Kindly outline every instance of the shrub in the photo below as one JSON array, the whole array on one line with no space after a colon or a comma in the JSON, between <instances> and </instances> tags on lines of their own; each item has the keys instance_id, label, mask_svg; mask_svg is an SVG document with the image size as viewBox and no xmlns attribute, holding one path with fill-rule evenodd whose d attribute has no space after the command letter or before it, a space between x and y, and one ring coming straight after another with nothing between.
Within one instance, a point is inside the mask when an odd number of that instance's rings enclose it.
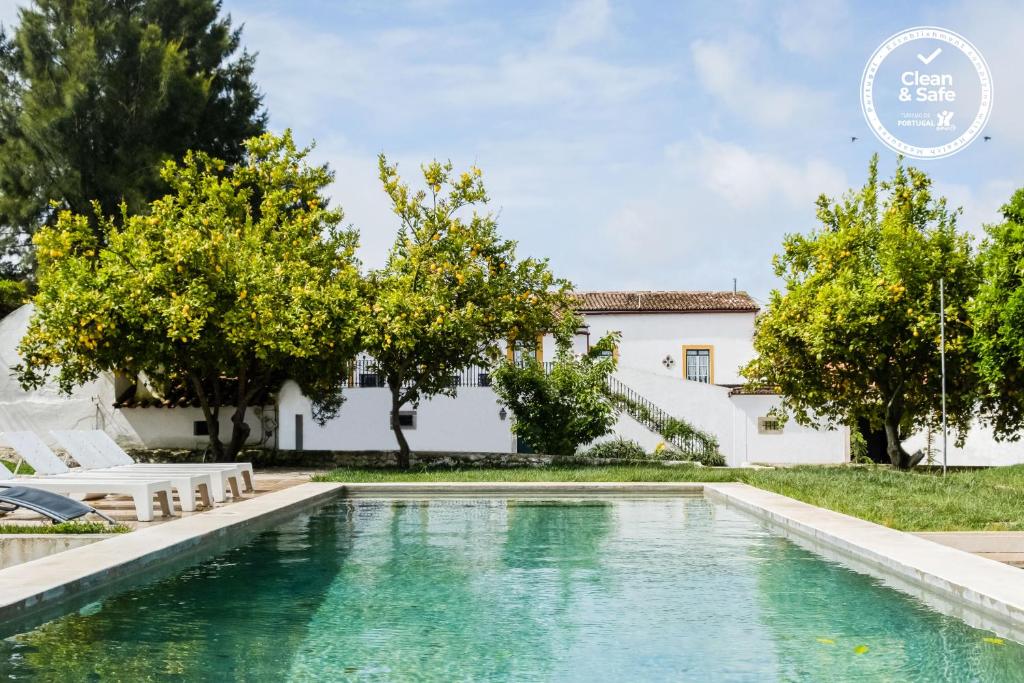
<instances>
[{"instance_id":1,"label":"shrub","mask_svg":"<svg viewBox=\"0 0 1024 683\"><path fill-rule=\"evenodd\" d=\"M586 355L575 357L570 343L578 321L567 317L556 332L557 355L550 368L546 368L535 360L527 359L520 364L510 361L502 362L493 373L494 388L501 400L513 413L513 430L538 452L554 455L573 455L580 446L610 433L615 422L615 407L605 389L607 379L615 370L616 362L611 352L618 338L616 333L610 334L598 341Z\"/></svg>"},{"instance_id":2,"label":"shrub","mask_svg":"<svg viewBox=\"0 0 1024 683\"><path fill-rule=\"evenodd\" d=\"M650 458L645 451L637 442L619 437L615 439L595 444L581 454L589 458L602 459L616 459L639 460Z\"/></svg>"}]
</instances>

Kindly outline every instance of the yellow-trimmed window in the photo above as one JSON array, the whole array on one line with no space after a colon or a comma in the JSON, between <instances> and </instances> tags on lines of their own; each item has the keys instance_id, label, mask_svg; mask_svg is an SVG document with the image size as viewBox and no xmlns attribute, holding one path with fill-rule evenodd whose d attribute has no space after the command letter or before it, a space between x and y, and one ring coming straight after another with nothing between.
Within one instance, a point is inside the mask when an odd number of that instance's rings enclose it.
<instances>
[{"instance_id":1,"label":"yellow-trimmed window","mask_svg":"<svg viewBox=\"0 0 1024 683\"><path fill-rule=\"evenodd\" d=\"M543 335L538 335L535 340L515 340L508 343L506 352L508 359L518 362L531 355L538 362L543 362Z\"/></svg>"},{"instance_id":2,"label":"yellow-trimmed window","mask_svg":"<svg viewBox=\"0 0 1024 683\"><path fill-rule=\"evenodd\" d=\"M714 384L714 347L709 345L683 346L682 352L683 358L683 376L687 380L710 384Z\"/></svg>"}]
</instances>

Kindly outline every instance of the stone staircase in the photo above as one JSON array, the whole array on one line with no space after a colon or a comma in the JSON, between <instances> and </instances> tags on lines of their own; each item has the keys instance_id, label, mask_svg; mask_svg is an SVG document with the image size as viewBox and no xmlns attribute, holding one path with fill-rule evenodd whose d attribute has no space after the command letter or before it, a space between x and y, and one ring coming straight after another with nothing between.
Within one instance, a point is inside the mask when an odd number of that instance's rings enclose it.
<instances>
[{"instance_id":1,"label":"stone staircase","mask_svg":"<svg viewBox=\"0 0 1024 683\"><path fill-rule=\"evenodd\" d=\"M695 428L684 420L673 416L633 389L614 377L608 377L606 384L608 394L619 411L627 414L653 433L658 435L685 457L706 464L725 464L724 459L719 452L717 440L712 436Z\"/></svg>"}]
</instances>

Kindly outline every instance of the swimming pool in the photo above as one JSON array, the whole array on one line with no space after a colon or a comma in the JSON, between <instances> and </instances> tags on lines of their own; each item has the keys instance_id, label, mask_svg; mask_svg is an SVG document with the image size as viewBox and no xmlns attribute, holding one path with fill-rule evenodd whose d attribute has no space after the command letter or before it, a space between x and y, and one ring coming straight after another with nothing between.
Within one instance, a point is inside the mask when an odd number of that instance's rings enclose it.
<instances>
[{"instance_id":1,"label":"swimming pool","mask_svg":"<svg viewBox=\"0 0 1024 683\"><path fill-rule=\"evenodd\" d=\"M0 643L0 676L19 680L435 680L439 681L752 680L892 680L1011 681L1024 677L1024 647L940 614L870 578L825 561L773 534L744 513L698 497L548 501L523 499L345 500L298 517L208 561L161 580L116 594Z\"/></svg>"}]
</instances>

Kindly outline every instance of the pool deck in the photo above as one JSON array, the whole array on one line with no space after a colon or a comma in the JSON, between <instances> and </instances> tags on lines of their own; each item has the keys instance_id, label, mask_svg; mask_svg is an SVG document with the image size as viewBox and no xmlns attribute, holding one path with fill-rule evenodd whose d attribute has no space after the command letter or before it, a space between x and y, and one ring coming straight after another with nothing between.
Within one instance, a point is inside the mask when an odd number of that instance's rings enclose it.
<instances>
[{"instance_id":1,"label":"pool deck","mask_svg":"<svg viewBox=\"0 0 1024 683\"><path fill-rule=\"evenodd\" d=\"M244 534L266 529L298 512L341 497L422 498L439 496L540 497L706 495L709 499L748 512L776 532L822 556L871 575L943 612L977 626L1024 643L1024 574L1020 569L912 534L901 532L739 483L385 483L350 484L305 482L304 474L294 473L255 497L163 523L149 524L132 532L0 571L0 623L43 621L101 594L102 589L139 580L154 570L200 558L240 542Z\"/></svg>"}]
</instances>

